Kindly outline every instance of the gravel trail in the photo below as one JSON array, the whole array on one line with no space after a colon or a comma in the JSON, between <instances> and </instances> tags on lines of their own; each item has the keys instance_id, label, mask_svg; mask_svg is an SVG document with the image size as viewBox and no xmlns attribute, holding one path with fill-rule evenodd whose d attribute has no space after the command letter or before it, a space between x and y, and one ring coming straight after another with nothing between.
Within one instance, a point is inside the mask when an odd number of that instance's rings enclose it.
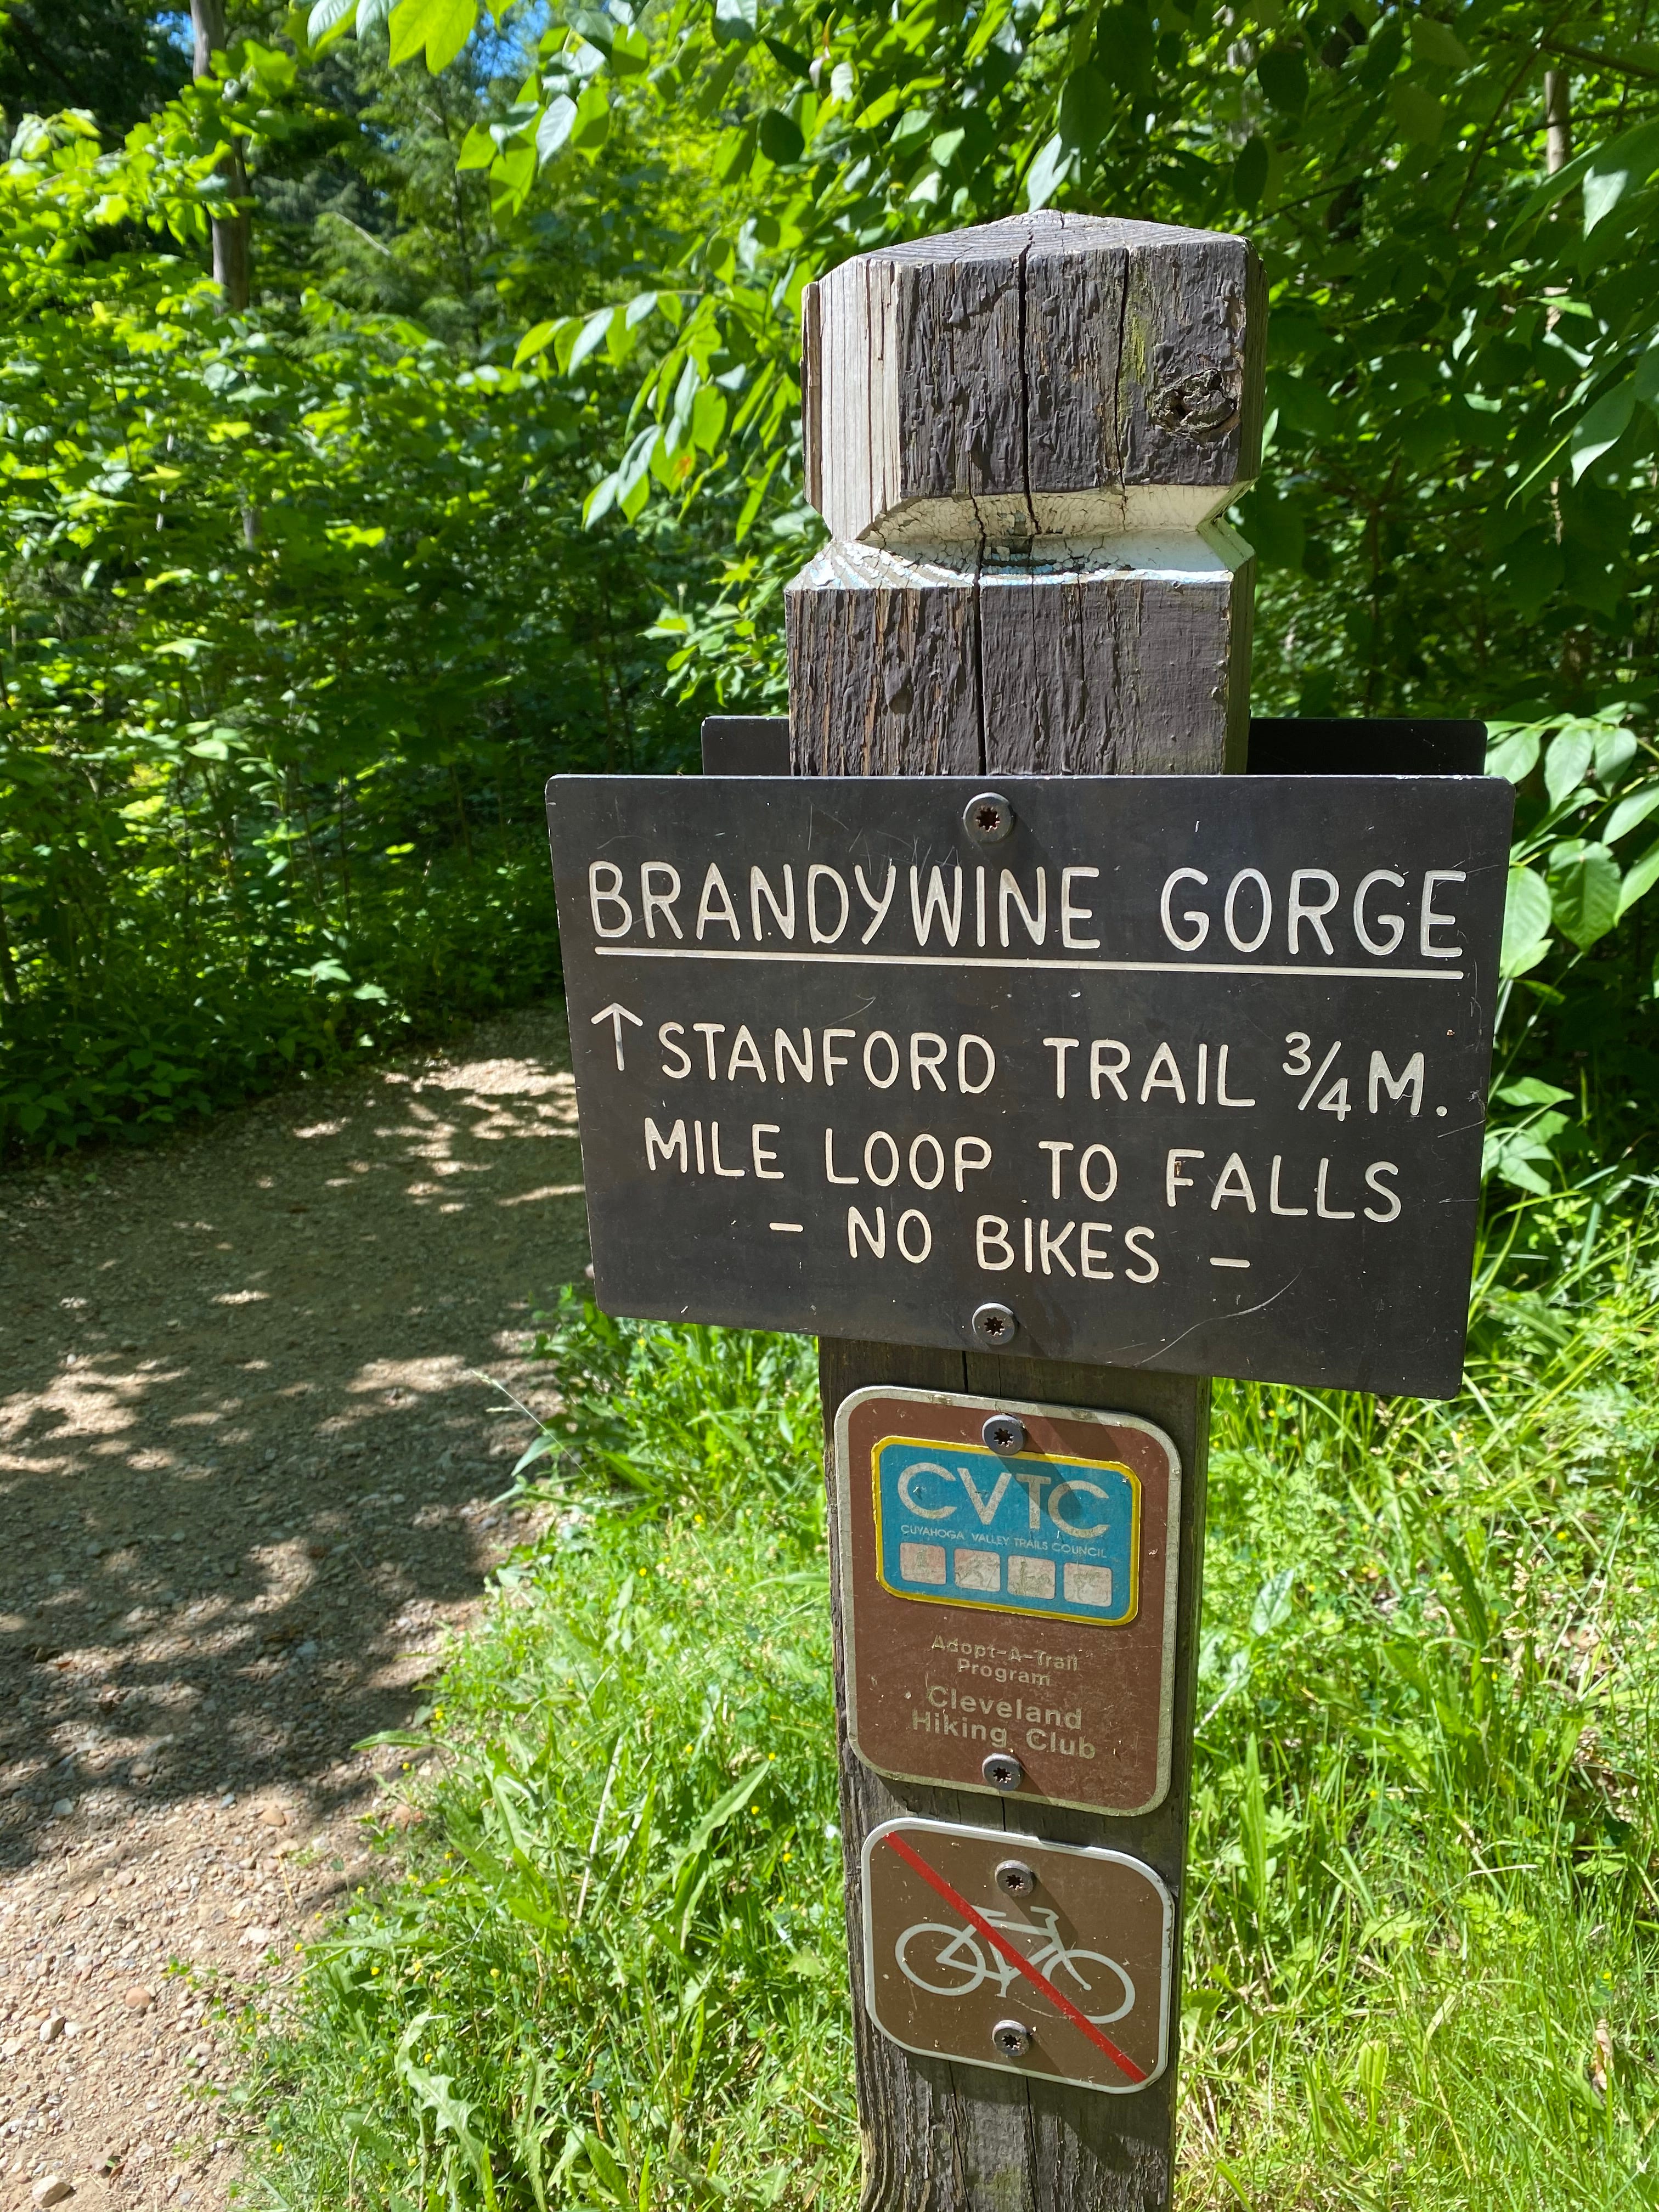
<instances>
[{"instance_id":1,"label":"gravel trail","mask_svg":"<svg viewBox=\"0 0 1659 2212\"><path fill-rule=\"evenodd\" d=\"M219 2010L290 1972L295 1942L364 1872L376 1830L404 1820L398 1753L353 1753L359 1738L410 1719L451 1632L467 1620L487 1571L522 1531L492 1500L531 1430L479 1376L486 1373L542 1413L557 1404L546 1370L523 1359L531 1313L586 1261L574 1102L561 1009L499 1017L447 1053L406 1056L330 1084L304 1083L158 1148L0 1177L0 2206L223 2206L236 2164L235 2124L222 2096L232 2057Z\"/></svg>"}]
</instances>

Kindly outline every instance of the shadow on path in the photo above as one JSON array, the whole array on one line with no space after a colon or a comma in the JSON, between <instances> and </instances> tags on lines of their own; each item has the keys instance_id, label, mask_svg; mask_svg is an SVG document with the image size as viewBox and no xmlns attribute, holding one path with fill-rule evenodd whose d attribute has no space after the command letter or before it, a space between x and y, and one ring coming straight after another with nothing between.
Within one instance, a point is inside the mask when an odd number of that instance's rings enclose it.
<instances>
[{"instance_id":1,"label":"shadow on path","mask_svg":"<svg viewBox=\"0 0 1659 2212\"><path fill-rule=\"evenodd\" d=\"M550 1404L550 1378L522 1360L531 1312L586 1262L580 1170L562 1010L498 1018L447 1055L379 1067L334 1085L301 1086L155 1152L104 1156L94 1169L0 1178L0 1864L12 1867L170 1803L208 1806L279 1785L319 1816L362 1798L373 1782L352 1741L408 1717L413 1686L510 1534L489 1507L530 1431L476 1376L481 1369Z\"/></svg>"}]
</instances>

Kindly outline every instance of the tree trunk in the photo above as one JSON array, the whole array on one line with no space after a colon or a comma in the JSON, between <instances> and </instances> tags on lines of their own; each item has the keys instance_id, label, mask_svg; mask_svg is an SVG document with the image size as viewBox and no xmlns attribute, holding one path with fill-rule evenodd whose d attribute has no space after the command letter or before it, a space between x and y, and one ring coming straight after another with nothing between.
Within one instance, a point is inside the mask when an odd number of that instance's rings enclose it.
<instances>
[{"instance_id":1,"label":"tree trunk","mask_svg":"<svg viewBox=\"0 0 1659 2212\"><path fill-rule=\"evenodd\" d=\"M246 310L251 296L251 222L246 212L239 212L212 222L213 275L231 312ZM198 80L211 75L213 56L228 44L224 0L190 0L194 39L193 76ZM234 143L218 167L234 199L246 198L248 181L240 143Z\"/></svg>"},{"instance_id":2,"label":"tree trunk","mask_svg":"<svg viewBox=\"0 0 1659 2212\"><path fill-rule=\"evenodd\" d=\"M1547 70L1544 77L1547 172L1555 174L1572 158L1570 77L1565 70Z\"/></svg>"}]
</instances>

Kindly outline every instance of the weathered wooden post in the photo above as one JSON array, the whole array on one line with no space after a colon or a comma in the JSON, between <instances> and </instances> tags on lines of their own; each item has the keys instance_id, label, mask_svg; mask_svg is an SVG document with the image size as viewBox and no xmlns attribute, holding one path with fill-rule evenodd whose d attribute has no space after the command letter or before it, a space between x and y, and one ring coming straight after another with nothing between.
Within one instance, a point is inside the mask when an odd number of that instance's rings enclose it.
<instances>
[{"instance_id":1,"label":"weathered wooden post","mask_svg":"<svg viewBox=\"0 0 1659 2212\"><path fill-rule=\"evenodd\" d=\"M1215 774L1244 766L1254 568L1249 550L1219 517L1258 467L1266 311L1261 264L1243 238L1115 220L1041 213L856 258L809 289L805 304L805 425L809 492L835 538L787 590L793 767L799 775ZM986 2212L1151 2212L1170 2199L1176 2069L1121 2097L918 2057L879 2033L854 1997L866 2208ZM1110 1845L1155 1867L1177 1902L1173 1953L1178 1972L1210 1384L1201 1377L823 1338L819 1356L827 1426L852 1392L879 1382L1143 1414L1169 1433L1182 1460L1171 1764L1163 1801L1137 1818L1042 1808L1040 1832L1060 1842ZM844 1842L854 1979L864 1951L859 1857L869 1831L905 1810L951 1822L1031 1824L1024 1806L883 1780L847 1741L845 1592L836 1589ZM1029 1070L1032 1088L1048 1083L1047 1062Z\"/></svg>"},{"instance_id":2,"label":"weathered wooden post","mask_svg":"<svg viewBox=\"0 0 1659 2212\"><path fill-rule=\"evenodd\" d=\"M1180 1951L1210 1375L1449 1397L1460 1386L1513 793L1469 774L1239 775L1244 766L1251 556L1218 517L1255 465L1262 328L1260 270L1243 240L1131 223L1036 216L848 262L807 295L805 381L809 483L835 540L789 589L793 774L760 724L708 730L704 778L555 777L547 796L599 1300L609 1311L816 1334L828 1427L841 1782L866 2212L1161 2212L1171 2197Z\"/></svg>"}]
</instances>

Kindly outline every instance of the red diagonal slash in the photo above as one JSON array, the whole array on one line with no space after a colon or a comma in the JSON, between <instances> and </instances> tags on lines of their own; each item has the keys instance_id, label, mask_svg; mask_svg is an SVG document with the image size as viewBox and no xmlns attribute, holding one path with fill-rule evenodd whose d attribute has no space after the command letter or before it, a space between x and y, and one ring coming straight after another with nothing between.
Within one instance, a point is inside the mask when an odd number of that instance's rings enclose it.
<instances>
[{"instance_id":1,"label":"red diagonal slash","mask_svg":"<svg viewBox=\"0 0 1659 2212\"><path fill-rule=\"evenodd\" d=\"M890 1832L883 1839L985 1939L1101 2051L1133 2082L1144 2082L1149 2077L1090 2021L938 1871L926 1863L896 1832Z\"/></svg>"}]
</instances>

